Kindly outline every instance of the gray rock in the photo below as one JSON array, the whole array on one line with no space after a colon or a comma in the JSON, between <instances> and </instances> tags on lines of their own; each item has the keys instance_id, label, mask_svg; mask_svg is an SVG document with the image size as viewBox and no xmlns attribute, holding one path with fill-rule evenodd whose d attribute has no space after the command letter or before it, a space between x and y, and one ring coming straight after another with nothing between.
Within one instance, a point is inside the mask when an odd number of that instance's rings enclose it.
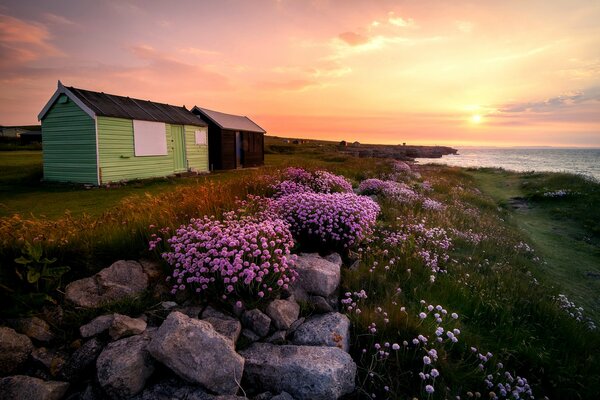
<instances>
[{"instance_id":1,"label":"gray rock","mask_svg":"<svg viewBox=\"0 0 600 400\"><path fill-rule=\"evenodd\" d=\"M236 394L244 368L244 359L234 351L229 340L214 330L211 324L207 322L190 318L179 312L172 312L158 329L148 348L153 357L161 362L182 378L190 382L197 383L218 394Z\"/></svg>"},{"instance_id":2,"label":"gray rock","mask_svg":"<svg viewBox=\"0 0 600 400\"><path fill-rule=\"evenodd\" d=\"M335 292L339 285L340 281L340 266L326 260L315 253L308 254L302 253L297 259L296 266L296 270L298 274L296 281L292 284L294 295L300 300L304 300L307 294L317 295L322 296L327 298Z\"/></svg>"},{"instance_id":3,"label":"gray rock","mask_svg":"<svg viewBox=\"0 0 600 400\"><path fill-rule=\"evenodd\" d=\"M31 354L31 359L40 366L42 366L53 376L57 374L64 365L67 359L67 355L61 352L53 350L49 350L43 347L38 348L34 348Z\"/></svg>"},{"instance_id":4,"label":"gray rock","mask_svg":"<svg viewBox=\"0 0 600 400\"><path fill-rule=\"evenodd\" d=\"M109 334L113 340L116 340L127 336L138 335L144 332L147 326L147 324L144 320L140 319L135 319L125 315L118 314L114 314L113 320L109 329Z\"/></svg>"},{"instance_id":5,"label":"gray rock","mask_svg":"<svg viewBox=\"0 0 600 400\"><path fill-rule=\"evenodd\" d=\"M292 334L303 322L304 324L305 318L303 317L301 317L293 323L290 327L287 332L288 335Z\"/></svg>"},{"instance_id":6,"label":"gray rock","mask_svg":"<svg viewBox=\"0 0 600 400\"><path fill-rule=\"evenodd\" d=\"M246 327L254 331L258 335L262 337L266 336L269 332L271 320L270 318L258 309L253 309L244 312L242 316L242 324Z\"/></svg>"},{"instance_id":7,"label":"gray rock","mask_svg":"<svg viewBox=\"0 0 600 400\"><path fill-rule=\"evenodd\" d=\"M271 398L271 400L294 400L294 398L288 393L284 391L279 394Z\"/></svg>"},{"instance_id":8,"label":"gray rock","mask_svg":"<svg viewBox=\"0 0 600 400\"><path fill-rule=\"evenodd\" d=\"M309 296L307 300L307 302L314 311L318 313L326 313L334 311L334 310L330 303L324 297L320 296Z\"/></svg>"},{"instance_id":9,"label":"gray rock","mask_svg":"<svg viewBox=\"0 0 600 400\"><path fill-rule=\"evenodd\" d=\"M205 319L211 317L222 319L224 319L233 318L233 317L229 315L217 310L211 306L207 306L202 312L202 319Z\"/></svg>"},{"instance_id":10,"label":"gray rock","mask_svg":"<svg viewBox=\"0 0 600 400\"><path fill-rule=\"evenodd\" d=\"M332 253L324 257L324 259L330 262L339 266L340 267L342 267L343 263L342 259L339 253Z\"/></svg>"},{"instance_id":11,"label":"gray rock","mask_svg":"<svg viewBox=\"0 0 600 400\"><path fill-rule=\"evenodd\" d=\"M41 379L22 375L17 375L0 379L0 399L31 400L59 400L64 396L69 387L69 383L57 381L45 381Z\"/></svg>"},{"instance_id":12,"label":"gray rock","mask_svg":"<svg viewBox=\"0 0 600 400\"><path fill-rule=\"evenodd\" d=\"M139 395L133 398L135 400L247 400L247 398L233 395L216 395L208 394L203 388L185 383L175 379L167 379L151 386L146 389Z\"/></svg>"},{"instance_id":13,"label":"gray rock","mask_svg":"<svg viewBox=\"0 0 600 400\"><path fill-rule=\"evenodd\" d=\"M202 319L210 323L217 332L225 337L230 340L231 344L235 347L235 343L236 343L240 335L241 331L241 323L236 319L230 317L224 319L213 317L210 317Z\"/></svg>"},{"instance_id":14,"label":"gray rock","mask_svg":"<svg viewBox=\"0 0 600 400\"><path fill-rule=\"evenodd\" d=\"M174 311L178 311L188 316L188 317L197 319L202 311L202 307L198 306L187 306L185 307L179 307L173 310Z\"/></svg>"},{"instance_id":15,"label":"gray rock","mask_svg":"<svg viewBox=\"0 0 600 400\"><path fill-rule=\"evenodd\" d=\"M28 318L21 318L13 321L15 330L20 333L24 334L30 338L35 340L39 342L47 343L52 341L55 337L51 330L51 329L47 322L37 317L32 317Z\"/></svg>"},{"instance_id":16,"label":"gray rock","mask_svg":"<svg viewBox=\"0 0 600 400\"><path fill-rule=\"evenodd\" d=\"M139 263L141 264L143 271L148 277L150 280L154 281L160 279L163 275L163 269L160 263L155 261L147 260L140 260Z\"/></svg>"},{"instance_id":17,"label":"gray rock","mask_svg":"<svg viewBox=\"0 0 600 400\"><path fill-rule=\"evenodd\" d=\"M148 288L148 276L144 272L140 263L136 261L130 261L120 260L91 277L86 278L72 282L65 288L65 299L79 307L90 308L97 308L107 304L122 300L139 295Z\"/></svg>"},{"instance_id":18,"label":"gray rock","mask_svg":"<svg viewBox=\"0 0 600 400\"><path fill-rule=\"evenodd\" d=\"M15 330L7 327L0 327L0 375L7 375L17 370L25 363L33 349L33 345L30 339L25 335L17 333Z\"/></svg>"},{"instance_id":19,"label":"gray rock","mask_svg":"<svg viewBox=\"0 0 600 400\"><path fill-rule=\"evenodd\" d=\"M114 314L107 315L103 315L96 318L84 325L79 328L80 333L83 338L87 338L95 336L100 334L109 329L112 323L114 318Z\"/></svg>"},{"instance_id":20,"label":"gray rock","mask_svg":"<svg viewBox=\"0 0 600 400\"><path fill-rule=\"evenodd\" d=\"M348 352L350 347L349 336L350 321L345 315L335 312L315 316L308 318L294 333L292 343L299 345L323 346L336 347Z\"/></svg>"},{"instance_id":21,"label":"gray rock","mask_svg":"<svg viewBox=\"0 0 600 400\"><path fill-rule=\"evenodd\" d=\"M353 391L355 382L356 366L349 354L337 348L329 347L296 346L288 345L280 346L264 343L255 343L240 353L246 359L245 378L249 386L278 393L285 391L292 395L296 400L325 400L336 399Z\"/></svg>"},{"instance_id":22,"label":"gray rock","mask_svg":"<svg viewBox=\"0 0 600 400\"><path fill-rule=\"evenodd\" d=\"M142 391L148 379L154 371L154 361L147 350L147 346L150 341L150 337L146 335L139 335L119 340L111 343L104 349L98 358L96 364L98 381L106 393L113 399L123 399L132 397Z\"/></svg>"},{"instance_id":23,"label":"gray rock","mask_svg":"<svg viewBox=\"0 0 600 400\"><path fill-rule=\"evenodd\" d=\"M84 375L89 368L95 364L97 358L103 349L103 343L96 338L92 338L86 342L78 349L74 352L64 365L60 372L59 377L68 381L73 381Z\"/></svg>"},{"instance_id":24,"label":"gray rock","mask_svg":"<svg viewBox=\"0 0 600 400\"><path fill-rule=\"evenodd\" d=\"M259 341L262 338L259 336L253 331L249 329L243 329L241 333L241 335L247 342L252 343Z\"/></svg>"},{"instance_id":25,"label":"gray rock","mask_svg":"<svg viewBox=\"0 0 600 400\"><path fill-rule=\"evenodd\" d=\"M294 321L295 322L299 318L300 306L294 301L282 300L274 300L266 307L266 313L271 319L275 327L280 330L288 330Z\"/></svg>"},{"instance_id":26,"label":"gray rock","mask_svg":"<svg viewBox=\"0 0 600 400\"><path fill-rule=\"evenodd\" d=\"M176 302L172 301L166 301L161 303L161 308L165 310L170 310L178 306L178 305Z\"/></svg>"},{"instance_id":27,"label":"gray rock","mask_svg":"<svg viewBox=\"0 0 600 400\"><path fill-rule=\"evenodd\" d=\"M283 330L279 330L272 334L272 335L265 339L265 342L275 344L281 344L285 343L286 339L287 331Z\"/></svg>"}]
</instances>

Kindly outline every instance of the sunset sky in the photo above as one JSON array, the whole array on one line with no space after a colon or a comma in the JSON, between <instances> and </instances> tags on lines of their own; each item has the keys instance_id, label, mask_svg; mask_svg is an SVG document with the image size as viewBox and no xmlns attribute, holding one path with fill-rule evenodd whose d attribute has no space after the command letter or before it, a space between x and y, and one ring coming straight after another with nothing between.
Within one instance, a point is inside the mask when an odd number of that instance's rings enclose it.
<instances>
[{"instance_id":1,"label":"sunset sky","mask_svg":"<svg viewBox=\"0 0 600 400\"><path fill-rule=\"evenodd\" d=\"M64 1L1 1L0 6L0 125L31 124L54 91L59 78L65 85L180 105L202 107L249 116L272 135L381 143L469 145L540 145L600 147L600 0L407 1L301 0L133 1L82 0Z\"/></svg>"}]
</instances>

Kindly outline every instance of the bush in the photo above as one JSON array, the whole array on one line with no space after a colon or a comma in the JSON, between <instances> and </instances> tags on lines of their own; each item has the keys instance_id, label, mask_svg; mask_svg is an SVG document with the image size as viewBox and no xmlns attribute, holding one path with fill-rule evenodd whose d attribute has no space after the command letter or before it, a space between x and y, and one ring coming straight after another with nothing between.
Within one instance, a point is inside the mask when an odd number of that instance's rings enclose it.
<instances>
[{"instance_id":1,"label":"bush","mask_svg":"<svg viewBox=\"0 0 600 400\"><path fill-rule=\"evenodd\" d=\"M290 167L284 171L283 175L284 179L270 186L274 192L273 197L280 197L294 193L305 193L309 192L320 193L348 193L352 192L352 184L343 176L333 174L327 171L319 170L310 172L302 168Z\"/></svg>"},{"instance_id":2,"label":"bush","mask_svg":"<svg viewBox=\"0 0 600 400\"><path fill-rule=\"evenodd\" d=\"M358 190L360 194L371 195L373 194L382 196L397 202L406 203L415 201L419 199L419 195L405 184L390 180L370 179L366 179L360 183Z\"/></svg>"},{"instance_id":3,"label":"bush","mask_svg":"<svg viewBox=\"0 0 600 400\"><path fill-rule=\"evenodd\" d=\"M317 248L321 250L346 249L358 243L371 233L380 209L379 205L368 197L356 195L352 193L297 193L282 197L275 202L276 207L281 216L290 223L292 233L302 246L310 248Z\"/></svg>"},{"instance_id":4,"label":"bush","mask_svg":"<svg viewBox=\"0 0 600 400\"><path fill-rule=\"evenodd\" d=\"M296 278L290 251L294 244L288 224L281 219L269 218L260 213L254 217L246 216L236 219L234 214L228 214L223 221L207 216L200 219L193 219L189 225L180 227L167 242L168 251L161 256L174 268L171 280L173 284L172 293L192 288L197 293L207 293L219 295L224 301L234 301L247 300L251 302L264 298L272 298ZM156 238L149 243L151 249L161 242L161 238Z\"/></svg>"}]
</instances>

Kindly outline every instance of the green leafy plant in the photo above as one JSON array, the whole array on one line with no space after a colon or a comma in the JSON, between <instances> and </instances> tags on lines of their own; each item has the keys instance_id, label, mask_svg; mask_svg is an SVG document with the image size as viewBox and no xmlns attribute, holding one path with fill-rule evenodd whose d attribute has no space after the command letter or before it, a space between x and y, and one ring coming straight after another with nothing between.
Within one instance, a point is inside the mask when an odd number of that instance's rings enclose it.
<instances>
[{"instance_id":1,"label":"green leafy plant","mask_svg":"<svg viewBox=\"0 0 600 400\"><path fill-rule=\"evenodd\" d=\"M41 244L37 243L31 243L26 240L25 247L21 250L22 255L14 260L19 266L15 270L18 277L29 284L35 286L36 291L40 292L40 283L42 292L48 292L57 289L60 285L61 279L64 274L71 270L69 266L58 266L52 265L58 260L55 258L47 258L44 254Z\"/></svg>"}]
</instances>

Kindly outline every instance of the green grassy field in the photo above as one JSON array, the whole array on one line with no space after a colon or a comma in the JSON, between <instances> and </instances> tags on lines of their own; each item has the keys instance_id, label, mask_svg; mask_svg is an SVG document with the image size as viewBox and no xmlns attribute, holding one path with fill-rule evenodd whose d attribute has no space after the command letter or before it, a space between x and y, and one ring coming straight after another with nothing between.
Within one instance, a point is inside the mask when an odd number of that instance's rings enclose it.
<instances>
[{"instance_id":1,"label":"green grassy field","mask_svg":"<svg viewBox=\"0 0 600 400\"><path fill-rule=\"evenodd\" d=\"M467 398L474 397L493 398L484 380L491 374L496 382L506 382L503 371L529 379L537 398L595 399L600 381L600 334L588 329L588 316L598 321L598 286L600 235L597 224L600 186L569 175L513 173L497 170L473 170L427 165L413 167L413 172L395 178L419 194L421 200L402 202L381 196L376 197L381 209L373 235L365 242L351 249L359 260L358 268L343 270L342 293L349 292L361 311L345 310L353 323L351 352L359 367L358 389L353 398ZM200 215L220 215L239 206L235 202L249 194L265 196L282 167L322 168L348 177L356 188L362 180L375 177L392 179L390 162L378 159L362 159L331 153L326 147L316 145L269 147L265 167L199 176L136 182L110 188L85 189L81 187L40 183L40 154L33 152L0 153L0 203L4 204L0 224L0 292L4 306L1 313L39 313L40 306L16 295L33 289L15 278L13 259L20 255L26 242L38 243L46 256L57 258L57 264L71 266L58 289L71 280L87 276L117 259L131 259L159 256L148 250L148 241L159 228L171 229ZM140 313L158 301L149 297L130 304L120 304L90 314L63 303L61 290L50 293L63 308L66 316L64 324L56 327L68 342L76 338L78 325L103 312ZM429 304L457 314L457 320L444 317L443 327L460 331L458 343L434 342L436 323L429 317L423 320L419 315ZM434 366L441 376L433 381L436 392L428 396L419 372L431 372L431 367L423 366L423 351L436 348L439 357ZM555 299L562 292L584 310L584 319L578 323ZM411 346L420 334L429 337L428 345ZM555 198L542 194L565 189L570 194ZM433 201L434 208L424 207L423 197ZM362 289L369 295L365 298L355 297ZM431 266L437 264L443 271L434 273ZM381 357L380 348L392 354ZM391 352L391 344L400 346Z\"/></svg>"}]
</instances>

